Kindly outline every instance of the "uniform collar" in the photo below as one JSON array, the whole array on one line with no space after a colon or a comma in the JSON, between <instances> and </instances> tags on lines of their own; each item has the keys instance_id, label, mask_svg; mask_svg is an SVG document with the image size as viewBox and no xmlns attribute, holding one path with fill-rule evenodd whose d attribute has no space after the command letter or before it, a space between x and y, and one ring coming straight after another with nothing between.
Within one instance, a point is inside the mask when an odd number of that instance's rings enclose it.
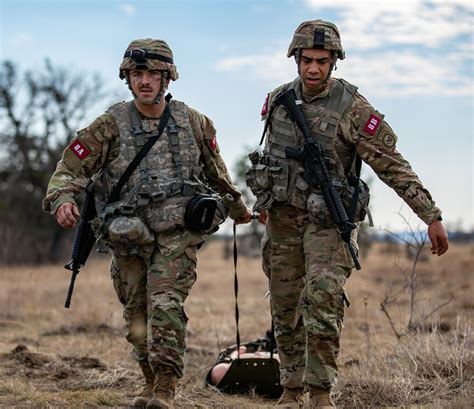
<instances>
[{"instance_id":1,"label":"uniform collar","mask_svg":"<svg viewBox=\"0 0 474 409\"><path fill-rule=\"evenodd\" d=\"M307 99L303 96L304 100L306 103L310 103L314 101L315 100L320 99L326 97L330 95L331 87L334 81L333 78L330 78L325 88L321 90L318 94L308 99ZM303 94L302 87L303 86L301 80L300 81L300 92L302 96Z\"/></svg>"}]
</instances>

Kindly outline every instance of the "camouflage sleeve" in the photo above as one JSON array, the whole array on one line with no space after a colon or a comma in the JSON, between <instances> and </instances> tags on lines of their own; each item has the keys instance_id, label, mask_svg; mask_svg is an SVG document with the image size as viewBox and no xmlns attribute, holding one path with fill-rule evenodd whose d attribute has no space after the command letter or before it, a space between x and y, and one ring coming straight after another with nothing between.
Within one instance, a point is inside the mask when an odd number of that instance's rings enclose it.
<instances>
[{"instance_id":1,"label":"camouflage sleeve","mask_svg":"<svg viewBox=\"0 0 474 409\"><path fill-rule=\"evenodd\" d=\"M189 107L190 122L196 142L201 152L200 160L203 165L203 171L212 189L222 195L229 193L232 195L235 201L230 210L230 217L234 219L242 216L246 213L247 209L241 197L241 194L233 184L225 164L221 156L216 137L216 130L211 120L204 115Z\"/></svg>"},{"instance_id":2,"label":"camouflage sleeve","mask_svg":"<svg viewBox=\"0 0 474 409\"><path fill-rule=\"evenodd\" d=\"M349 115L352 139L355 144L356 150L365 163L370 165L380 179L397 193L417 215L424 223L429 224L442 215L440 209L436 206L428 190L424 188L418 176L412 169L409 163L396 148L397 137L391 128L383 119L383 115L374 109L362 95L356 93L355 102Z\"/></svg>"},{"instance_id":3,"label":"camouflage sleeve","mask_svg":"<svg viewBox=\"0 0 474 409\"><path fill-rule=\"evenodd\" d=\"M67 202L76 203L76 197L84 188L89 178L95 173L108 161L112 160L111 155L117 156L119 147L117 138L118 134L118 129L114 120L111 115L106 113L99 117L87 127L77 132L77 136L68 145L64 150L55 170L49 182L47 192L43 202L43 210L54 214L62 204Z\"/></svg>"}]
</instances>

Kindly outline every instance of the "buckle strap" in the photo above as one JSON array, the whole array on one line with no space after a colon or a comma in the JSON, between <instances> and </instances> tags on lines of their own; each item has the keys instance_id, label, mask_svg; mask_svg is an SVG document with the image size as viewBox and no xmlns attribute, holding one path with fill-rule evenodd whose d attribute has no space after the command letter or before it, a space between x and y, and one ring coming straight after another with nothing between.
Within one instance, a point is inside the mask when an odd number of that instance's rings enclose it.
<instances>
[{"instance_id":1,"label":"buckle strap","mask_svg":"<svg viewBox=\"0 0 474 409\"><path fill-rule=\"evenodd\" d=\"M124 58L130 58L135 61L138 62L144 62L148 59L155 59L164 62L172 64L174 63L172 58L159 54L155 53L151 53L146 50L142 49L133 49L124 53Z\"/></svg>"}]
</instances>

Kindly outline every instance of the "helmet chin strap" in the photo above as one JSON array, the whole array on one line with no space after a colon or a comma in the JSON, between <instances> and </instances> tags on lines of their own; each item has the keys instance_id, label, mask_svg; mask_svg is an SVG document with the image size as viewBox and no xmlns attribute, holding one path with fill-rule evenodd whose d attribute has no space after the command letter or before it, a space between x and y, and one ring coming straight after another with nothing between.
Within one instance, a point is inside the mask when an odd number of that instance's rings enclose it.
<instances>
[{"instance_id":1,"label":"helmet chin strap","mask_svg":"<svg viewBox=\"0 0 474 409\"><path fill-rule=\"evenodd\" d=\"M160 91L154 101L154 104L159 104L163 95L164 96L168 87L167 83L168 75L168 71L161 71L162 75L161 76L161 84Z\"/></svg>"}]
</instances>

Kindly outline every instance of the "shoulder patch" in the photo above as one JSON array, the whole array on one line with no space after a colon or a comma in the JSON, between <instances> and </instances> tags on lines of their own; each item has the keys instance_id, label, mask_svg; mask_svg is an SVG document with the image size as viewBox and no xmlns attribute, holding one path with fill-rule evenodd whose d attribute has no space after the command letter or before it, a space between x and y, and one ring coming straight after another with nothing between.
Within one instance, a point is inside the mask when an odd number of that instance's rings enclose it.
<instances>
[{"instance_id":1,"label":"shoulder patch","mask_svg":"<svg viewBox=\"0 0 474 409\"><path fill-rule=\"evenodd\" d=\"M268 106L269 98L269 94L267 94L266 98L262 107L261 114L261 116L265 116L268 112Z\"/></svg>"},{"instance_id":2,"label":"shoulder patch","mask_svg":"<svg viewBox=\"0 0 474 409\"><path fill-rule=\"evenodd\" d=\"M378 128L382 121L383 120L379 117L373 114L371 114L364 126L363 131L372 136L375 134Z\"/></svg>"},{"instance_id":3,"label":"shoulder patch","mask_svg":"<svg viewBox=\"0 0 474 409\"><path fill-rule=\"evenodd\" d=\"M384 124L381 129L378 136L377 137L378 141L379 139L385 147L391 150L395 147L397 140L396 136L388 125Z\"/></svg>"},{"instance_id":4,"label":"shoulder patch","mask_svg":"<svg viewBox=\"0 0 474 409\"><path fill-rule=\"evenodd\" d=\"M85 158L91 153L83 143L78 139L75 139L71 144L69 148L81 161Z\"/></svg>"},{"instance_id":5,"label":"shoulder patch","mask_svg":"<svg viewBox=\"0 0 474 409\"><path fill-rule=\"evenodd\" d=\"M209 147L213 152L216 151L217 147L217 143L216 136L213 136L213 138L209 140Z\"/></svg>"}]
</instances>

